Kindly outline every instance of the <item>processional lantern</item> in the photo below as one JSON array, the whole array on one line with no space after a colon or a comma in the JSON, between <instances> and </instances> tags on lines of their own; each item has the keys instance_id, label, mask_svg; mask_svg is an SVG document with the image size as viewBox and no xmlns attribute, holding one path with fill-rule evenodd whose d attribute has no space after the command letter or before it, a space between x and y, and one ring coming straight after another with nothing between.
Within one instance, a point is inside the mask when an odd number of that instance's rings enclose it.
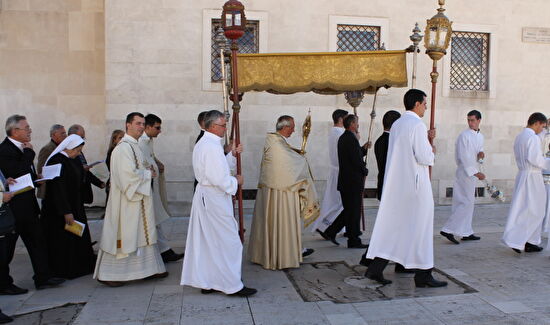
<instances>
[{"instance_id":1,"label":"processional lantern","mask_svg":"<svg viewBox=\"0 0 550 325\"><path fill-rule=\"evenodd\" d=\"M244 11L244 5L237 0L229 0L224 4L223 9L221 20L223 28L225 32L225 36L229 39L236 40L243 36L244 34L246 23L246 19Z\"/></svg>"},{"instance_id":2,"label":"processional lantern","mask_svg":"<svg viewBox=\"0 0 550 325\"><path fill-rule=\"evenodd\" d=\"M438 13L430 19L427 20L424 38L424 44L426 49L426 53L433 61L432 71L430 74L432 85L431 101L430 124L430 129L434 129L435 109L436 89L436 85L439 74L437 71L437 63L446 53L451 38L452 30L452 23L444 14L445 10L443 7L445 4L445 0L438 0L439 8L437 9ZM433 139L430 139L430 143L432 143Z\"/></svg>"},{"instance_id":3,"label":"processional lantern","mask_svg":"<svg viewBox=\"0 0 550 325\"><path fill-rule=\"evenodd\" d=\"M229 0L223 6L221 21L222 26L226 38L231 40L231 91L232 89L231 97L233 113L232 123L232 137L235 145L238 146L240 143L240 125L239 121L240 103L241 98L239 95L238 81L237 54L239 49L237 40L245 34L246 20L244 9L244 5L240 2L236 0ZM237 191L237 198L239 221L239 234L242 242L244 242L244 223L242 185L239 185ZM241 160L241 155L237 152L236 159L237 174L241 175L242 171Z\"/></svg>"}]
</instances>

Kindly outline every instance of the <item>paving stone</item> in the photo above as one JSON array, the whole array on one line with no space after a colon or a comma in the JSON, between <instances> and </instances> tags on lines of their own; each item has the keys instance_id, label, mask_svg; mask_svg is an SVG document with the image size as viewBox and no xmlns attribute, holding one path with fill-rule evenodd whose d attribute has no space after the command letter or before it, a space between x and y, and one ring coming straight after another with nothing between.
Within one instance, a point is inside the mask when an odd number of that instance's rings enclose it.
<instances>
[{"instance_id":1,"label":"paving stone","mask_svg":"<svg viewBox=\"0 0 550 325\"><path fill-rule=\"evenodd\" d=\"M505 302L494 302L490 303L490 304L506 314L520 313L533 312L534 310L528 307L520 302L516 301L507 301Z\"/></svg>"},{"instance_id":2,"label":"paving stone","mask_svg":"<svg viewBox=\"0 0 550 325\"><path fill-rule=\"evenodd\" d=\"M379 301L353 304L361 316L366 320L367 324L413 324L417 325L424 324L444 324L421 305L413 299L399 299L401 300Z\"/></svg>"}]
</instances>

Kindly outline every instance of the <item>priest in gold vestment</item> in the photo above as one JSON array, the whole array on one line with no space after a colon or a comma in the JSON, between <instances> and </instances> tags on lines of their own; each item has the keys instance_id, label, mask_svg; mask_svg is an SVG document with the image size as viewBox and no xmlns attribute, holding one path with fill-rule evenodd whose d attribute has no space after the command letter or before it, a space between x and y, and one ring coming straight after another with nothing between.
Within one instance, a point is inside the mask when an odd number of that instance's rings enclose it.
<instances>
[{"instance_id":1,"label":"priest in gold vestment","mask_svg":"<svg viewBox=\"0 0 550 325\"><path fill-rule=\"evenodd\" d=\"M249 258L254 263L260 264L266 269L274 270L288 268L297 268L304 257L313 253L313 249L303 249L301 238L302 224L301 217L306 227L314 221L319 215L319 207L317 195L308 162L304 156L298 150L291 147L286 140L294 131L294 119L289 116L281 116L277 121L276 132L267 134L261 166L258 188L255 204L248 251Z\"/></svg>"}]
</instances>

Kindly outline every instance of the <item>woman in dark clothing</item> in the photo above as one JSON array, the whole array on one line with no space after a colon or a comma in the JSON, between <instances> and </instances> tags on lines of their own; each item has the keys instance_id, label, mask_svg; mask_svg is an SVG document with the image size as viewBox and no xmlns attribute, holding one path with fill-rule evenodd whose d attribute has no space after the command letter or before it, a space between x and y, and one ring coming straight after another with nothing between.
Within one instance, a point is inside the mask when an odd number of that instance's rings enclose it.
<instances>
[{"instance_id":1,"label":"woman in dark clothing","mask_svg":"<svg viewBox=\"0 0 550 325\"><path fill-rule=\"evenodd\" d=\"M114 130L112 133L106 158L105 162L110 173L110 161L112 152L116 146L120 141L124 135L125 133L124 131L120 130ZM106 204L108 199L110 187L110 179L109 179L106 184L105 190L106 192Z\"/></svg>"},{"instance_id":2,"label":"woman in dark clothing","mask_svg":"<svg viewBox=\"0 0 550 325\"><path fill-rule=\"evenodd\" d=\"M95 257L92 247L89 229L80 190L83 182L83 170L81 164L74 159L80 154L85 141L79 136L74 134L66 138L54 151L48 159L45 165L61 164L61 171L60 176L48 181L45 198L42 203L41 221L47 241L49 266L55 276L69 279L73 279L94 272ZM66 224L71 225L76 220L86 225L81 237L64 229Z\"/></svg>"}]
</instances>

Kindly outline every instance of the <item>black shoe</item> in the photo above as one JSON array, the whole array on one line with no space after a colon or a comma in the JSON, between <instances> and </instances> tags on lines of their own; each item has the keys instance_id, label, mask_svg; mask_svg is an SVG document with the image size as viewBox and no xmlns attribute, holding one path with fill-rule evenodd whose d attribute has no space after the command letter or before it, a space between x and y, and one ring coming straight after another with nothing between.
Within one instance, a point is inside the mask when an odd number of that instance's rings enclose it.
<instances>
[{"instance_id":1,"label":"black shoe","mask_svg":"<svg viewBox=\"0 0 550 325\"><path fill-rule=\"evenodd\" d=\"M528 243L526 243L525 246L525 252L539 252L543 250L543 247L535 245Z\"/></svg>"},{"instance_id":2,"label":"black shoe","mask_svg":"<svg viewBox=\"0 0 550 325\"><path fill-rule=\"evenodd\" d=\"M448 283L445 281L439 281L435 279L432 277L430 280L426 281L417 281L415 278L415 283L416 287L422 288L427 287L442 287L447 286Z\"/></svg>"},{"instance_id":3,"label":"black shoe","mask_svg":"<svg viewBox=\"0 0 550 325\"><path fill-rule=\"evenodd\" d=\"M26 294L28 291L28 289L20 288L13 284L9 284L6 288L0 290L0 295L15 295Z\"/></svg>"},{"instance_id":4,"label":"black shoe","mask_svg":"<svg viewBox=\"0 0 550 325\"><path fill-rule=\"evenodd\" d=\"M124 286L126 282L122 281L108 281L98 280L100 279L96 280L100 283L110 287L119 287Z\"/></svg>"},{"instance_id":5,"label":"black shoe","mask_svg":"<svg viewBox=\"0 0 550 325\"><path fill-rule=\"evenodd\" d=\"M165 271L165 272L154 274L143 279L146 280L155 279L159 279L168 277L169 273L170 272Z\"/></svg>"},{"instance_id":6,"label":"black shoe","mask_svg":"<svg viewBox=\"0 0 550 325\"><path fill-rule=\"evenodd\" d=\"M10 317L6 315L0 311L0 324L9 323L13 321L13 318Z\"/></svg>"},{"instance_id":7,"label":"black shoe","mask_svg":"<svg viewBox=\"0 0 550 325\"><path fill-rule=\"evenodd\" d=\"M365 277L369 279L373 280L383 285L391 284L392 282L393 281L384 278L382 274L378 275L372 275L368 273L368 270L365 274Z\"/></svg>"},{"instance_id":8,"label":"black shoe","mask_svg":"<svg viewBox=\"0 0 550 325\"><path fill-rule=\"evenodd\" d=\"M201 294L210 294L215 293L220 291L213 289L212 289L201 289Z\"/></svg>"},{"instance_id":9,"label":"black shoe","mask_svg":"<svg viewBox=\"0 0 550 325\"><path fill-rule=\"evenodd\" d=\"M478 236L476 236L473 234L470 235L466 237L462 237L461 241L474 240L479 240L482 238Z\"/></svg>"},{"instance_id":10,"label":"black shoe","mask_svg":"<svg viewBox=\"0 0 550 325\"><path fill-rule=\"evenodd\" d=\"M349 244L349 242L347 248L368 248L368 245L364 244L360 242L353 244Z\"/></svg>"},{"instance_id":11,"label":"black shoe","mask_svg":"<svg viewBox=\"0 0 550 325\"><path fill-rule=\"evenodd\" d=\"M302 253L302 257L306 257L314 253L314 249L308 248L306 248Z\"/></svg>"},{"instance_id":12,"label":"black shoe","mask_svg":"<svg viewBox=\"0 0 550 325\"><path fill-rule=\"evenodd\" d=\"M53 277L43 281L39 282L35 282L35 286L37 290L39 290L49 288L56 287L65 282L65 279Z\"/></svg>"},{"instance_id":13,"label":"black shoe","mask_svg":"<svg viewBox=\"0 0 550 325\"><path fill-rule=\"evenodd\" d=\"M359 263L360 265L368 267L372 261L372 259L368 259L365 254L363 254Z\"/></svg>"},{"instance_id":14,"label":"black shoe","mask_svg":"<svg viewBox=\"0 0 550 325\"><path fill-rule=\"evenodd\" d=\"M180 260L181 259L184 257L184 253L178 254L177 254L171 249L169 249L169 250L162 253L161 254L162 259L164 263L166 263Z\"/></svg>"},{"instance_id":15,"label":"black shoe","mask_svg":"<svg viewBox=\"0 0 550 325\"><path fill-rule=\"evenodd\" d=\"M514 248L512 248L513 251L519 254L523 253L521 251L521 250Z\"/></svg>"},{"instance_id":16,"label":"black shoe","mask_svg":"<svg viewBox=\"0 0 550 325\"><path fill-rule=\"evenodd\" d=\"M454 237L452 234L444 232L445 231L440 231L440 234L445 237L450 241L455 244L460 244Z\"/></svg>"},{"instance_id":17,"label":"black shoe","mask_svg":"<svg viewBox=\"0 0 550 325\"><path fill-rule=\"evenodd\" d=\"M396 262L394 272L397 273L415 273L415 270L413 269L408 269L406 268L402 265Z\"/></svg>"},{"instance_id":18,"label":"black shoe","mask_svg":"<svg viewBox=\"0 0 550 325\"><path fill-rule=\"evenodd\" d=\"M316 230L325 240L330 241L336 245L338 246L340 245L336 240L335 236L332 237L327 234L324 232L318 229Z\"/></svg>"},{"instance_id":19,"label":"black shoe","mask_svg":"<svg viewBox=\"0 0 550 325\"><path fill-rule=\"evenodd\" d=\"M253 288L244 287L239 291L235 293L229 295L231 296L235 296L246 297L256 294L254 293L257 293L257 290Z\"/></svg>"}]
</instances>

